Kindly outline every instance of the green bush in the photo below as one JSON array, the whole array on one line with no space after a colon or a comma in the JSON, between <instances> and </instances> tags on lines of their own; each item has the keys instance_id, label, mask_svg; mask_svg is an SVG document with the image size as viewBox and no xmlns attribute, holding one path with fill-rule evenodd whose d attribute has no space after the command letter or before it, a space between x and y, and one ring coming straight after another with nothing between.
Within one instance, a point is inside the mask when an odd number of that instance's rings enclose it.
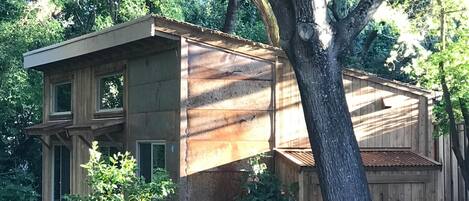
<instances>
[{"instance_id":1,"label":"green bush","mask_svg":"<svg viewBox=\"0 0 469 201\"><path fill-rule=\"evenodd\" d=\"M249 163L252 169L248 176L246 182L243 187L245 192L238 200L241 201L289 201L294 200L295 195L282 190L282 186L280 182L277 177L268 170L266 164L262 162L262 158L266 156L263 155L258 155L249 159ZM292 187L289 188L289 192L296 192Z\"/></svg>"},{"instance_id":2,"label":"green bush","mask_svg":"<svg viewBox=\"0 0 469 201\"><path fill-rule=\"evenodd\" d=\"M90 195L84 196L71 195L66 199L74 201L150 201L165 200L175 194L176 186L165 170L159 169L155 171L151 182L147 183L144 178L136 176L136 160L128 152L115 154L108 159L108 160L101 158L101 154L98 150L97 142L93 142L92 150L90 148L90 159L88 163L82 165L82 167L86 169L88 174L88 181L91 191Z\"/></svg>"}]
</instances>

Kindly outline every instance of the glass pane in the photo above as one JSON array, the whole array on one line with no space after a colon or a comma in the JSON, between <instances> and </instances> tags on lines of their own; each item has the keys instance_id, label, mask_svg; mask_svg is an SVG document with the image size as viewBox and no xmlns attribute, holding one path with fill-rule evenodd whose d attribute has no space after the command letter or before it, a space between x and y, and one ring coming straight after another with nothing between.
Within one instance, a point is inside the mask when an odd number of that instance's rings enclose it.
<instances>
[{"instance_id":1,"label":"glass pane","mask_svg":"<svg viewBox=\"0 0 469 201\"><path fill-rule=\"evenodd\" d=\"M159 168L164 169L165 167L165 145L159 144L153 144L153 170L155 170Z\"/></svg>"},{"instance_id":2,"label":"glass pane","mask_svg":"<svg viewBox=\"0 0 469 201\"><path fill-rule=\"evenodd\" d=\"M70 154L68 149L64 146L54 146L54 162L53 167L54 165L53 188L53 200L56 201L64 200L63 196L70 193Z\"/></svg>"},{"instance_id":3,"label":"glass pane","mask_svg":"<svg viewBox=\"0 0 469 201\"><path fill-rule=\"evenodd\" d=\"M151 178L151 144L147 143L141 143L139 147L139 168L140 176L144 177L145 179L145 181L149 182Z\"/></svg>"},{"instance_id":4,"label":"glass pane","mask_svg":"<svg viewBox=\"0 0 469 201\"><path fill-rule=\"evenodd\" d=\"M54 112L67 112L71 111L71 83L65 83L63 84L59 84L55 85L55 91L54 104L55 102L54 108Z\"/></svg>"},{"instance_id":5,"label":"glass pane","mask_svg":"<svg viewBox=\"0 0 469 201\"><path fill-rule=\"evenodd\" d=\"M64 195L69 194L70 194L70 154L68 149L64 146L62 146L62 156L61 167L62 165L61 172L61 197L63 198Z\"/></svg>"},{"instance_id":6,"label":"glass pane","mask_svg":"<svg viewBox=\"0 0 469 201\"><path fill-rule=\"evenodd\" d=\"M123 106L123 75L121 74L117 74L119 75L115 75L107 77L101 78L99 81L99 109L109 109L122 108Z\"/></svg>"},{"instance_id":7,"label":"glass pane","mask_svg":"<svg viewBox=\"0 0 469 201\"><path fill-rule=\"evenodd\" d=\"M60 175L61 177L60 171L60 167L61 151L60 146L54 146L54 162L53 167L54 165L53 180L53 195L54 199L52 200L56 201L60 200Z\"/></svg>"}]
</instances>

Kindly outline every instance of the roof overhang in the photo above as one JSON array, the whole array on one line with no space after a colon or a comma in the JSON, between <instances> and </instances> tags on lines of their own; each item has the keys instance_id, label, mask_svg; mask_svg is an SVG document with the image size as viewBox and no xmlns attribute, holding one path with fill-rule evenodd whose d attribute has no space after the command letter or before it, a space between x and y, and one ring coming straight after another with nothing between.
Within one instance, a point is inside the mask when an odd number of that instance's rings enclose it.
<instances>
[{"instance_id":1,"label":"roof overhang","mask_svg":"<svg viewBox=\"0 0 469 201\"><path fill-rule=\"evenodd\" d=\"M70 140L70 136L77 136L81 139L91 148L91 140L95 139L99 136L104 136L109 142L117 144L116 139L111 136L114 133L122 132L124 128L125 120L122 118L115 118L117 119L95 120L91 121L87 123L81 124L73 124L71 120L51 121L52 122L43 123L32 126L25 129L28 135L33 136L38 136L41 141L49 148L52 147L47 143L40 137L45 136L52 136L56 137L65 145L70 148L71 145Z\"/></svg>"},{"instance_id":2,"label":"roof overhang","mask_svg":"<svg viewBox=\"0 0 469 201\"><path fill-rule=\"evenodd\" d=\"M71 58L106 49L146 38L155 36L154 22L154 18L150 15L135 20L124 23L96 32L91 33L56 44L28 52L23 54L24 60L24 68L31 68Z\"/></svg>"},{"instance_id":3,"label":"roof overhang","mask_svg":"<svg viewBox=\"0 0 469 201\"><path fill-rule=\"evenodd\" d=\"M440 170L441 164L431 159L413 152L407 149L394 148L390 149L364 149L366 148L360 150L364 166L366 171L384 171L407 170ZM316 171L316 164L311 149L276 149L276 153L280 156L286 159L293 165L304 171Z\"/></svg>"},{"instance_id":4,"label":"roof overhang","mask_svg":"<svg viewBox=\"0 0 469 201\"><path fill-rule=\"evenodd\" d=\"M45 65L77 57L123 45L149 38L159 37L177 41L182 37L195 41L236 51L240 53L273 61L275 61L276 56L285 56L281 49L260 43L251 41L232 35L183 22L180 22L159 16L152 15L148 15L143 17L105 29L42 48L31 51L23 54L24 60L24 68L27 69Z\"/></svg>"}]
</instances>

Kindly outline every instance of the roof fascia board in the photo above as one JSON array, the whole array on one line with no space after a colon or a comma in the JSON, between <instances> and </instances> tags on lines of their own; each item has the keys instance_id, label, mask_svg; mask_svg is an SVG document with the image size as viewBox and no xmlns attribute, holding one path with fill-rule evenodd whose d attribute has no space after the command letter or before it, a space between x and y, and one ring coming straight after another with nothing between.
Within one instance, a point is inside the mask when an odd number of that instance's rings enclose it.
<instances>
[{"instance_id":1,"label":"roof fascia board","mask_svg":"<svg viewBox=\"0 0 469 201\"><path fill-rule=\"evenodd\" d=\"M271 46L251 41L218 31L183 22L180 22L159 16L155 16L155 28L157 33L163 33L175 36L183 37L193 42L201 43L225 49L234 52L240 53L265 60L276 61L277 56L285 56L285 53L281 49Z\"/></svg>"},{"instance_id":2,"label":"roof fascia board","mask_svg":"<svg viewBox=\"0 0 469 201\"><path fill-rule=\"evenodd\" d=\"M105 49L142 39L154 36L155 34L154 21L153 16L149 15L144 17L108 28L101 31L88 34L53 45L28 52L24 54L24 68L30 68L66 59Z\"/></svg>"},{"instance_id":3,"label":"roof fascia board","mask_svg":"<svg viewBox=\"0 0 469 201\"><path fill-rule=\"evenodd\" d=\"M437 94L433 91L429 91L412 85L397 81L393 80L391 80L379 77L379 76L362 71L354 69L346 68L343 69L343 74L349 76L364 80L370 81L381 85L397 89L403 91L405 91L418 96L424 96L428 98L434 98Z\"/></svg>"}]
</instances>

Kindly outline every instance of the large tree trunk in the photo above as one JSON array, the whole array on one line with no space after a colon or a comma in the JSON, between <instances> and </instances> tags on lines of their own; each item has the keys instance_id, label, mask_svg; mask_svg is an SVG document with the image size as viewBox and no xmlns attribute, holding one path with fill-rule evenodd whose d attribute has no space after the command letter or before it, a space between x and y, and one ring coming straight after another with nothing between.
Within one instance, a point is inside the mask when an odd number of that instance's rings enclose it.
<instances>
[{"instance_id":1,"label":"large tree trunk","mask_svg":"<svg viewBox=\"0 0 469 201\"><path fill-rule=\"evenodd\" d=\"M319 172L319 176L323 197L327 200L369 200L368 186L359 150L358 144L355 137L343 87L339 64L329 59L336 56L326 50L314 51L311 46L306 46L300 41L296 41L291 45L297 48L298 52L292 56L294 61L295 71L299 86L310 142Z\"/></svg>"},{"instance_id":2,"label":"large tree trunk","mask_svg":"<svg viewBox=\"0 0 469 201\"><path fill-rule=\"evenodd\" d=\"M225 17L225 22L222 31L226 33L232 33L234 30L235 25L237 16L237 13L239 5L239 0L229 0Z\"/></svg>"},{"instance_id":3,"label":"large tree trunk","mask_svg":"<svg viewBox=\"0 0 469 201\"><path fill-rule=\"evenodd\" d=\"M328 201L355 200L371 200L368 185L357 142L354 133L350 115L346 101L342 80L342 71L341 66L338 62L338 57L344 53L351 42L365 26L371 16L383 0L361 0L355 8L344 18L331 22L328 18L326 1L314 0L269 0L276 17L280 29L280 44L285 51L294 69L298 83L310 141L318 169L320 186L323 198Z\"/></svg>"}]
</instances>

